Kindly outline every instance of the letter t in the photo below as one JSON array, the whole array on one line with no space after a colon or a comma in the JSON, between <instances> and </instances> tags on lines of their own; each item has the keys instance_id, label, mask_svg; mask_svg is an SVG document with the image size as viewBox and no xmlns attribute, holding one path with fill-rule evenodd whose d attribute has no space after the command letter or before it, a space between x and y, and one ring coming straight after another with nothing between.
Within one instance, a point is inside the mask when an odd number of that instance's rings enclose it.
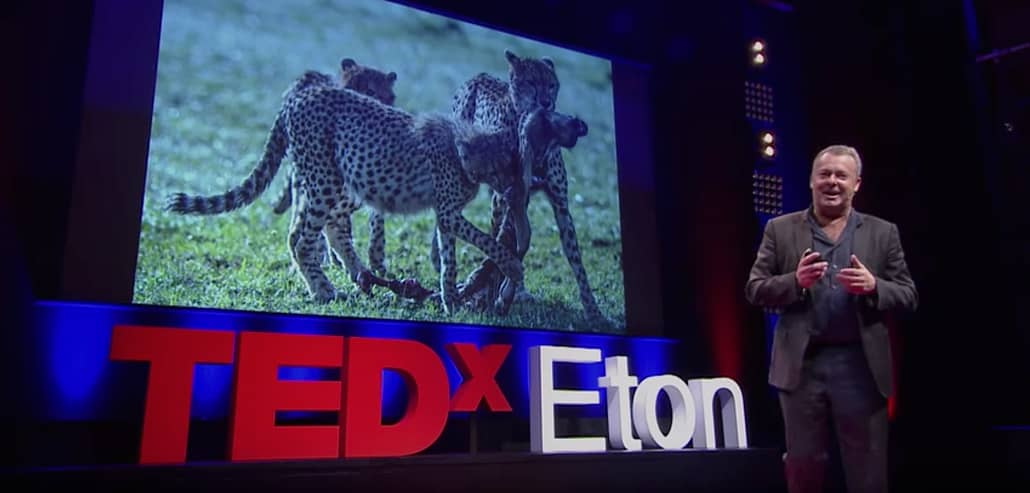
<instances>
[{"instance_id":1,"label":"letter t","mask_svg":"<svg viewBox=\"0 0 1030 493\"><path fill-rule=\"evenodd\" d=\"M605 376L598 378L598 385L606 389L609 438L613 447L632 451L642 450L642 441L633 436L630 403L630 388L637 386L639 380L634 376L629 375L628 368L628 358L624 356L605 357Z\"/></svg>"}]
</instances>

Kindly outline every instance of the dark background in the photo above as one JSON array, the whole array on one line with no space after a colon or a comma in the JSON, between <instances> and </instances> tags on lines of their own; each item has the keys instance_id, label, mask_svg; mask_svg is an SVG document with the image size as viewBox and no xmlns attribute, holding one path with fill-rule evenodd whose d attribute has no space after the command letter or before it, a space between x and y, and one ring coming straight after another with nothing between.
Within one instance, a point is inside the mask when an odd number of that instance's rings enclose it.
<instances>
[{"instance_id":1,"label":"dark background","mask_svg":"<svg viewBox=\"0 0 1030 493\"><path fill-rule=\"evenodd\" d=\"M897 223L921 300L919 313L898 320L899 386L892 429L894 482L900 492L916 486L982 490L1027 479L1030 420L1030 335L1026 309L1030 304L1030 210L1026 203L1030 163L1030 48L978 62L976 58L1030 41L1026 2L921 1L905 2L816 1L598 2L583 0L535 0L503 4L433 0L412 3L559 44L652 66L653 142L666 335L683 341L680 374L734 376L748 395L751 442L758 446L782 447L782 431L774 396L765 386L766 342L762 314L743 301L743 284L752 260L760 222L752 209L750 185L754 159L753 136L742 110L742 82L751 76L744 47L764 29L779 33L769 49L793 63L790 77L779 78L777 90L800 95L792 105L776 107L801 127L780 130L779 135L796 135L800 151L789 166L806 171L816 150L838 141L856 146L864 157L864 177L855 207ZM0 268L3 273L5 386L14 397L32 393L17 375L31 301L58 292L66 262L91 262L64 256L82 112L81 107L92 6L88 1L10 2L0 13L0 46L4 47L0 133ZM4 407L5 425L17 426L16 397ZM77 225L103 232L109 225Z\"/></svg>"}]
</instances>

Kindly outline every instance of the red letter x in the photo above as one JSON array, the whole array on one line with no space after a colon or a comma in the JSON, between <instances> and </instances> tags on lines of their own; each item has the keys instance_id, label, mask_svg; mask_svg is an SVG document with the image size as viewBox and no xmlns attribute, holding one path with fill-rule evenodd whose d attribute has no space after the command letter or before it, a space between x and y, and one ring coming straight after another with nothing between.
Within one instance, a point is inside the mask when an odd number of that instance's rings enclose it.
<instances>
[{"instance_id":1,"label":"red letter x","mask_svg":"<svg viewBox=\"0 0 1030 493\"><path fill-rule=\"evenodd\" d=\"M490 411L512 411L511 407L495 380L495 376L510 350L511 346L503 344L493 344L484 346L480 353L472 343L451 343L446 345L446 350L462 375L463 381L452 397L451 406L451 411L475 411L481 400L485 400Z\"/></svg>"}]
</instances>

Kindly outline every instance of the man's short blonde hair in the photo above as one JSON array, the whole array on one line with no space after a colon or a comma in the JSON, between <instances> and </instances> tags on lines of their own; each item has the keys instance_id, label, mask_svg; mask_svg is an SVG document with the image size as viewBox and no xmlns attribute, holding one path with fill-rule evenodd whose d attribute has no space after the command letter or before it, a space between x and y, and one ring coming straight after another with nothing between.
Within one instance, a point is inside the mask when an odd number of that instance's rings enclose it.
<instances>
[{"instance_id":1,"label":"man's short blonde hair","mask_svg":"<svg viewBox=\"0 0 1030 493\"><path fill-rule=\"evenodd\" d=\"M862 173L862 161L857 150L853 147L845 145L830 145L817 153L812 164L812 170L814 171L816 165L821 157L825 154L830 154L836 156L848 156L853 158L857 166L857 176L861 177Z\"/></svg>"}]
</instances>

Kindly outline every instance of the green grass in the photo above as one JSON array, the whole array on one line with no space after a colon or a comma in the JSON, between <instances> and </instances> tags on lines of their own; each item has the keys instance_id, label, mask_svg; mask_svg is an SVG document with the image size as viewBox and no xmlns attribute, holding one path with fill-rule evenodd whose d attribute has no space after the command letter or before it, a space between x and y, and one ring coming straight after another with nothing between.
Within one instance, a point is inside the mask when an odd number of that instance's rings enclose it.
<instances>
[{"instance_id":1,"label":"green grass","mask_svg":"<svg viewBox=\"0 0 1030 493\"><path fill-rule=\"evenodd\" d=\"M625 315L610 68L608 61L462 24L380 1L219 2L167 0L165 6L134 298L135 303L395 319L440 321L498 326L625 332ZM178 216L161 210L165 197L174 192L209 195L222 192L238 184L258 161L284 91L295 77L309 69L334 73L341 57L398 73L396 106L412 112L447 112L457 86L481 71L507 78L504 48L525 56L553 58L561 84L558 110L583 117L591 129L573 150L564 150L570 185L570 204L586 269L601 311L614 323L608 328L587 326L573 275L562 252L551 208L541 193L531 199L532 246L525 259L526 288L539 301L516 304L506 317L463 310L449 316L432 304L415 305L380 288L370 297L359 293L342 268L326 265L327 276L348 297L323 306L312 302L285 246L290 213L278 217L271 210L287 174L281 171L269 189L251 206L228 214L209 217ZM391 277L416 277L424 286L438 290L439 280L428 259L433 215L430 210L416 215L386 217L387 259ZM482 229L488 228L489 201L485 187L464 212L467 218ZM459 281L478 264L483 255L475 247L458 241ZM367 214L360 210L354 217L356 246L367 263Z\"/></svg>"}]
</instances>

